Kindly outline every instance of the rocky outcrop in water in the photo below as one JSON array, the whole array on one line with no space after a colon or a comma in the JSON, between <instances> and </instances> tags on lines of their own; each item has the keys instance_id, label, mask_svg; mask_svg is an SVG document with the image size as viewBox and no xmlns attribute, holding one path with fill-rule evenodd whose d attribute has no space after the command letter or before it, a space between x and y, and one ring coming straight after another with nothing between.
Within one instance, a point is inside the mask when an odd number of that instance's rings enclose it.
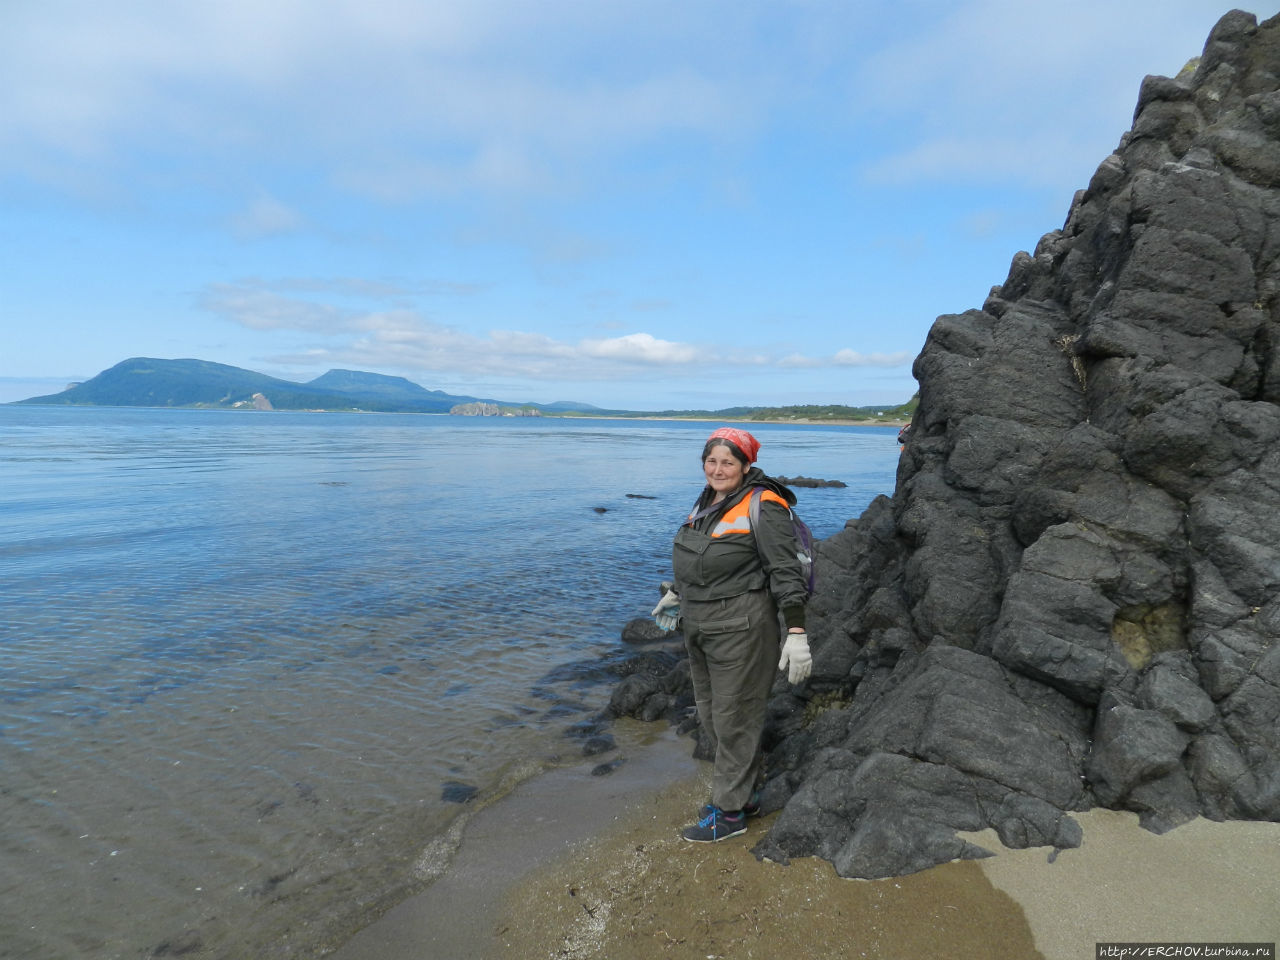
<instances>
[{"instance_id":1,"label":"rocky outcrop in water","mask_svg":"<svg viewBox=\"0 0 1280 960\"><path fill-rule=\"evenodd\" d=\"M531 407L503 407L490 402L478 401L454 405L448 411L450 415L469 416L541 416L541 411Z\"/></svg>"},{"instance_id":2,"label":"rocky outcrop in water","mask_svg":"<svg viewBox=\"0 0 1280 960\"><path fill-rule=\"evenodd\" d=\"M775 478L781 483L790 487L819 488L845 488L846 484L842 481L827 479L810 478L801 476L799 477L781 477Z\"/></svg>"},{"instance_id":3,"label":"rocky outcrop in water","mask_svg":"<svg viewBox=\"0 0 1280 960\"><path fill-rule=\"evenodd\" d=\"M1099 805L1138 812L1145 827L1162 832L1195 817L1280 820L1280 178L1280 16L1265 23L1236 10L1217 23L1193 72L1143 81L1133 126L1072 204L1064 227L1043 237L1033 254L1016 254L1007 279L979 310L938 318L915 365L921 399L899 465L896 490L819 547L819 588L809 610L815 674L804 689L776 686L766 734L765 808L782 811L755 852L776 859L818 854L845 876L879 878L986 853L956 833L994 826L1006 846L1075 846L1081 834L1070 813Z\"/></svg>"}]
</instances>

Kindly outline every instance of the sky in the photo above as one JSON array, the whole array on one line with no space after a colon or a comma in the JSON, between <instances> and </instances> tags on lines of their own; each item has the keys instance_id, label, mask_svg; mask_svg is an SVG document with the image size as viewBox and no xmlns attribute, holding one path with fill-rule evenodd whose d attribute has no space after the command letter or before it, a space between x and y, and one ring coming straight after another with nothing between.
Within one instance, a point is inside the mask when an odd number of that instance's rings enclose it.
<instances>
[{"instance_id":1,"label":"sky","mask_svg":"<svg viewBox=\"0 0 1280 960\"><path fill-rule=\"evenodd\" d=\"M1072 199L1129 127L1143 76L1177 74L1231 5L1190 0L328 0L0 0L0 403L58 391L130 357L199 358L302 382L337 367L405 377L428 388L516 403L569 401L625 410L714 409L743 405L902 404L917 390L910 368L937 316L979 307L1015 256L1064 223ZM1264 20L1276 10L1243 6Z\"/></svg>"}]
</instances>

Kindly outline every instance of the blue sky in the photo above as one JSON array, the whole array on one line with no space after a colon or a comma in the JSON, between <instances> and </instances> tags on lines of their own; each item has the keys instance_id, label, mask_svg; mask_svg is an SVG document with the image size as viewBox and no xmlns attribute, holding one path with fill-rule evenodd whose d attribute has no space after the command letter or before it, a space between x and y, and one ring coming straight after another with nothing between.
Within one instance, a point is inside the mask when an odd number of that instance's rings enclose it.
<instances>
[{"instance_id":1,"label":"blue sky","mask_svg":"<svg viewBox=\"0 0 1280 960\"><path fill-rule=\"evenodd\" d=\"M51 392L134 356L202 358L301 381L338 367L404 376L429 388L519 402L569 400L632 410L802 403L893 404L915 392L910 367L937 315L979 307L1017 253L1063 223L1072 198L1128 128L1143 75L1178 73L1230 5L1198 0L957 0L452 0L2 0L0 21L0 402Z\"/></svg>"}]
</instances>

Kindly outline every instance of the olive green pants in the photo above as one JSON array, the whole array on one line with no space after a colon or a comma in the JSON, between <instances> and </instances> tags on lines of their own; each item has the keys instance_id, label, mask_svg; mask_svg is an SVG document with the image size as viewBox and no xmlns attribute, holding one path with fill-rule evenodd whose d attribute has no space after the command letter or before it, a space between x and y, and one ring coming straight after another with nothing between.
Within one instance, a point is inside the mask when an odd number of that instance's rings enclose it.
<instances>
[{"instance_id":1,"label":"olive green pants","mask_svg":"<svg viewBox=\"0 0 1280 960\"><path fill-rule=\"evenodd\" d=\"M768 591L764 589L717 601L681 601L681 614L699 720L714 746L714 759L711 803L726 811L742 810L756 784L762 760L760 747L768 696L776 674L780 648L780 628L776 606Z\"/></svg>"}]
</instances>

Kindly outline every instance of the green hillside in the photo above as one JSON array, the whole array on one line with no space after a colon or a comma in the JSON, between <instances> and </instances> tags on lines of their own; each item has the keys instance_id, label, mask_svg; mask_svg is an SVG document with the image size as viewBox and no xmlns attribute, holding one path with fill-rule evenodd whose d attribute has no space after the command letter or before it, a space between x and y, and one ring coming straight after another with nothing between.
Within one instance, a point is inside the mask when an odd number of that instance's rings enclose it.
<instances>
[{"instance_id":1,"label":"green hillside","mask_svg":"<svg viewBox=\"0 0 1280 960\"><path fill-rule=\"evenodd\" d=\"M444 413L457 403L472 402L474 397L453 396L436 391L428 391L406 379L336 370L304 385L231 366L193 359L168 360L148 358L133 358L120 363L89 380L58 394L30 398L19 403L36 404L232 408L252 405L255 393L263 395L274 409L309 410L361 410L385 412L425 412Z\"/></svg>"},{"instance_id":2,"label":"green hillside","mask_svg":"<svg viewBox=\"0 0 1280 960\"><path fill-rule=\"evenodd\" d=\"M403 377L395 377L359 371L333 369L304 385L308 388L339 392L346 396L368 401L402 404L407 403L421 404L445 411L457 404L477 401L476 397L451 395L437 390L429 390Z\"/></svg>"}]
</instances>

